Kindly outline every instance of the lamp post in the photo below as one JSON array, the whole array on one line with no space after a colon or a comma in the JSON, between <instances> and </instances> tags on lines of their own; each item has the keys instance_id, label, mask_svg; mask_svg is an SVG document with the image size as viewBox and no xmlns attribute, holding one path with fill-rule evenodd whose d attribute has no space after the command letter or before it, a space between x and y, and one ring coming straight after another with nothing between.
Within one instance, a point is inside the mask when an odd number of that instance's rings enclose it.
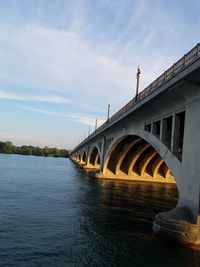
<instances>
[{"instance_id":1,"label":"lamp post","mask_svg":"<svg viewBox=\"0 0 200 267\"><path fill-rule=\"evenodd\" d=\"M110 109L111 107L109 103L108 106L108 108L107 119L108 122L110 115Z\"/></svg>"},{"instance_id":2,"label":"lamp post","mask_svg":"<svg viewBox=\"0 0 200 267\"><path fill-rule=\"evenodd\" d=\"M89 125L88 136L90 135L90 127Z\"/></svg>"},{"instance_id":3,"label":"lamp post","mask_svg":"<svg viewBox=\"0 0 200 267\"><path fill-rule=\"evenodd\" d=\"M136 101L137 101L139 90L139 83L141 71L141 68L139 64L138 67L136 77L137 81L136 88L136 93L135 97Z\"/></svg>"},{"instance_id":4,"label":"lamp post","mask_svg":"<svg viewBox=\"0 0 200 267\"><path fill-rule=\"evenodd\" d=\"M97 119L96 117L95 124L95 132L97 128Z\"/></svg>"}]
</instances>

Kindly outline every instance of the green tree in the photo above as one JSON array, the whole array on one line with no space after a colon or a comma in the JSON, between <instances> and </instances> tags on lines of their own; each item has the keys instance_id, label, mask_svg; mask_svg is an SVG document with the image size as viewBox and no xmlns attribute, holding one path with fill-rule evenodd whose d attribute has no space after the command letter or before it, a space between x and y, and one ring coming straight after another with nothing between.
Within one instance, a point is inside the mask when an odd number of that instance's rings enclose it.
<instances>
[{"instance_id":1,"label":"green tree","mask_svg":"<svg viewBox=\"0 0 200 267\"><path fill-rule=\"evenodd\" d=\"M8 141L5 142L1 141L0 142L0 153L4 153L9 154L13 153L14 154L30 155L41 156L45 156L64 157L68 157L69 155L69 151L65 149L50 148L46 146L43 148L31 146L24 145L20 147L17 147L12 144L12 142Z\"/></svg>"}]
</instances>

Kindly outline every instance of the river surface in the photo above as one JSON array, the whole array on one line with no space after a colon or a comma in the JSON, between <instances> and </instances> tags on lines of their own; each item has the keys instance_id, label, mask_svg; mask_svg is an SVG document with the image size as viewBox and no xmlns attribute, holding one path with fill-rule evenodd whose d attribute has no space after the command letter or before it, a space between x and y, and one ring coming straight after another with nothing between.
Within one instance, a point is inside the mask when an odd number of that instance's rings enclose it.
<instances>
[{"instance_id":1,"label":"river surface","mask_svg":"<svg viewBox=\"0 0 200 267\"><path fill-rule=\"evenodd\" d=\"M98 180L91 178L68 159L13 155L6 155L0 154L0 267L8 266L19 267L39 266L44 267L59 266L101 266L123 266L184 267L200 267L200 251L170 244L157 239L152 233L152 224L153 218L157 213L170 209L176 205L177 199L177 192L175 186L134 182L125 182L106 180Z\"/></svg>"}]
</instances>

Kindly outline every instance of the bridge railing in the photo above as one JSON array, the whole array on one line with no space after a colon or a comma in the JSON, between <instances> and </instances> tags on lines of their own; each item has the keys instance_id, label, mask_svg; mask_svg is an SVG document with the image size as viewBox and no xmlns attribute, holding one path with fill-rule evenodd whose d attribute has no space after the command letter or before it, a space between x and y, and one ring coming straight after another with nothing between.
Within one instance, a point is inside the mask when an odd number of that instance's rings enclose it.
<instances>
[{"instance_id":1,"label":"bridge railing","mask_svg":"<svg viewBox=\"0 0 200 267\"><path fill-rule=\"evenodd\" d=\"M135 97L124 106L99 127L91 134L76 147L75 146L74 150L89 140L100 132L115 121L117 120L124 114L132 108L135 104L139 102L158 88L177 74L187 66L191 64L195 61L200 57L200 43L199 43L173 65L148 86Z\"/></svg>"}]
</instances>

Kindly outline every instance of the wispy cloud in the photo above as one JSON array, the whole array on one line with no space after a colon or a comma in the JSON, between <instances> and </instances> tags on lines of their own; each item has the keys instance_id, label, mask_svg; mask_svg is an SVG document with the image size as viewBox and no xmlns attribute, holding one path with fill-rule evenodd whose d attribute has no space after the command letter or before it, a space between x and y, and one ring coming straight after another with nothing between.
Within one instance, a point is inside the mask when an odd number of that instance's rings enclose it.
<instances>
[{"instance_id":1,"label":"wispy cloud","mask_svg":"<svg viewBox=\"0 0 200 267\"><path fill-rule=\"evenodd\" d=\"M29 101L40 102L58 103L59 104L66 104L70 103L70 100L64 97L58 96L53 96L45 95L47 96L41 95L34 95L18 94L6 92L7 91L0 90L0 99L9 100Z\"/></svg>"},{"instance_id":2,"label":"wispy cloud","mask_svg":"<svg viewBox=\"0 0 200 267\"><path fill-rule=\"evenodd\" d=\"M68 120L76 122L93 127L94 127L96 119L96 118L89 116L90 115L84 116L80 114L75 114L77 115L66 113L68 112L57 112L49 110L34 108L26 106L20 105L16 105L16 107L30 111L37 113L38 113L49 116L64 118ZM98 126L100 126L104 121L103 119L98 119Z\"/></svg>"},{"instance_id":3,"label":"wispy cloud","mask_svg":"<svg viewBox=\"0 0 200 267\"><path fill-rule=\"evenodd\" d=\"M96 105L100 108L104 102L109 100L113 97L113 93L119 92L126 101L127 97L122 93L125 87L129 92L133 82L132 74L133 68L116 60L118 59L106 53L106 49L102 52L96 47L91 44L82 36L78 33L56 29L46 28L36 25L28 25L22 28L5 28L1 27L1 31L0 42L9 44L9 50L7 46L0 56L1 62L6 63L0 66L0 73L1 83L11 83L19 86L23 88L33 88L41 92L55 92L58 94L62 93L70 95L72 100L79 99L84 102L88 99L94 99L90 103L91 107ZM116 102L121 102L116 99Z\"/></svg>"},{"instance_id":4,"label":"wispy cloud","mask_svg":"<svg viewBox=\"0 0 200 267\"><path fill-rule=\"evenodd\" d=\"M73 116L74 115L70 116L70 119L73 121L86 125L91 126L91 129L93 129L95 125L96 119L97 118L92 118L88 116L89 117L83 116L77 116L79 115ZM104 120L99 118L98 117L97 123L97 127L98 127L105 122L104 121Z\"/></svg>"},{"instance_id":5,"label":"wispy cloud","mask_svg":"<svg viewBox=\"0 0 200 267\"><path fill-rule=\"evenodd\" d=\"M148 5L143 0L131 18L127 26L123 28L115 38L116 39L101 43L91 42L87 35L84 35L78 31L74 33L73 28L66 30L47 27L35 24L28 24L21 27L17 27L1 25L0 43L8 45L2 47L0 55L0 59L3 63L0 68L1 87L6 83L13 83L12 91L16 85L22 88L33 88L41 94L45 91L51 94L66 94L70 101L78 100L84 104L90 99L89 104L91 108L98 107L99 111L107 102L112 102L113 108L115 110L122 106L134 95L136 82L135 75L137 65L140 64L142 69L141 89L148 85L154 79L167 67L174 62L175 58L176 50L174 50L174 43L177 39L176 28L173 32L169 29L174 28L174 21L171 21L164 12L160 11L160 19L151 17L151 27L141 22L147 13ZM170 35L170 43L161 42L160 37L164 33L165 42ZM162 17L164 16L169 25L165 26ZM66 101L61 97L55 101ZM155 5L154 9L159 10ZM83 21L83 25L88 23ZM92 31L95 29L88 29Z\"/></svg>"}]
</instances>

